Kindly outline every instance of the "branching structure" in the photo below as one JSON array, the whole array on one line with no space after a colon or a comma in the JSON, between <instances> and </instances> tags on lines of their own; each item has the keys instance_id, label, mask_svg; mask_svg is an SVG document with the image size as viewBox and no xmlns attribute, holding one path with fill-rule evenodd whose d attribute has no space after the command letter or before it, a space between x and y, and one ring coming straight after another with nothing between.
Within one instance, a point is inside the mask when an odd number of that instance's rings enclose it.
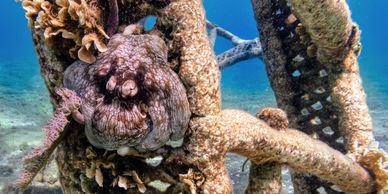
<instances>
[{"instance_id":1,"label":"branching structure","mask_svg":"<svg viewBox=\"0 0 388 194\"><path fill-rule=\"evenodd\" d=\"M347 143L349 151L357 154L356 161L324 143L309 136L304 133L287 127L289 121L292 128L299 127L294 102L281 99L298 95L283 84L291 84L285 66L288 53L283 53L282 42L271 32L276 33L271 21L274 6L279 6L271 1L262 0L254 3L255 13L261 15L257 21L259 25L264 21L261 38L267 69L280 106L288 114L289 120L279 109L265 109L255 117L238 110L221 110L220 73L212 48L212 41L208 39L205 16L201 0L161 0L133 1L133 0L104 3L92 0L72 1L72 7L85 9L83 17L73 17L75 12L62 12L61 19L68 17L81 26L89 19L95 19L95 12L107 17L111 25L107 25L109 33L114 32L118 16L118 30L125 26L136 23L147 15L156 15L158 19L155 28L149 33L156 34L167 43L169 65L177 72L186 89L191 117L182 145L174 145L170 141L163 145L158 144L157 150L142 150L129 146L124 149L110 150L96 148L87 140L82 121L91 120L80 115L87 113L82 107L88 102L80 102L81 110L71 110L79 124L72 120L64 130L70 131L58 144L49 142L50 151L57 147L57 160L63 193L182 193L232 193L232 186L225 164L225 153L230 152L245 156L257 165L287 165L298 172L309 173L337 185L342 191L352 193L367 193L384 189L387 185L387 174L380 162L387 161L379 151L362 152L370 139L369 131L357 128L358 126L369 125L365 119L354 120L352 116L359 110L365 111L363 98L359 101L362 107L353 112L353 106L341 92L337 94L335 88L342 85L329 80L328 91L332 91L334 110L343 122L339 124ZM37 25L32 25L33 38L46 84L53 97L53 102L57 110L61 112L61 105L55 95L54 88L63 87L64 72L74 61L67 53L75 46L71 44L60 44L67 38L56 35L51 41L58 44L48 44L44 32L54 24L55 18L47 17L54 20ZM148 90L143 84L142 76L127 75L119 78L132 79L127 85L110 79L103 87L99 87L99 95L109 95L109 88L115 88L116 84L122 85L118 93L127 97L134 97L138 88L143 89L147 92L158 92L155 96L161 98L170 92L167 88L165 94L156 90ZM97 60L95 64L116 65L119 70L107 75L119 75L127 73L120 71L120 60L104 63L106 49L97 48L101 41L105 44L109 41L99 36L92 43L80 44L81 49L87 50L88 58ZM23 4L34 5L34 11L27 8L29 21L34 24L43 22L37 16L41 13L50 13L48 8L55 10L66 7L68 1L50 1L26 0ZM237 45L230 53L255 53L248 56L259 56L261 49L256 40L242 41L213 24L209 23L212 38L217 31L224 36L229 36ZM327 65L328 70L345 65L337 62L344 60L356 68L354 49L343 49L337 52L343 53ZM106 75L103 67L98 71L86 71L84 67L75 69L81 73L70 74L75 78L66 77L77 83L76 79L85 80L101 74ZM128 50L141 63L148 64L149 59L164 61L151 49L145 49L143 53L136 55L137 50ZM312 41L323 58L318 57L318 63L327 63L326 53L330 53L330 42L321 41L319 37ZM155 77L155 82L143 82L152 88L164 88L166 82L160 80L173 75L166 72ZM300 18L309 18L301 14L307 11L298 0L292 3ZM245 54L241 54L237 59L225 54L225 65L244 59ZM277 182L270 179L257 187L268 191L268 186ZM119 47L125 43L120 39L112 39L108 45ZM333 10L330 6L320 6L312 9L317 12L327 13L324 9ZM108 59L120 58L122 52L108 52ZM30 174L36 173L40 165L25 169ZM309 30L313 24L306 24L306 37L317 30ZM155 99L152 105L158 107L166 101ZM88 35L89 31L77 33L77 40ZM34 176L30 176L20 186L22 190ZM344 74L337 72L334 80L342 80ZM100 25L92 25L90 30L97 30L101 33ZM306 125L302 130L315 130L314 126ZM117 12L116 4L119 8L118 15L104 13L110 9L112 13ZM108 118L116 116L105 110L104 115ZM85 101L89 95L82 95L82 90L77 92ZM70 30L71 25L64 25L62 30ZM60 128L47 125L54 132ZM251 189L250 193L259 193L263 191ZM98 24L106 22L103 18L99 17ZM332 3L332 0L324 0L324 5ZM34 158L27 163L36 165ZM135 28L127 28L124 33L128 30L132 32ZM123 137L114 136L110 141ZM353 42L347 46L356 48ZM359 95L356 91L348 96ZM44 157L41 161L46 162L48 157ZM360 142L360 148L353 143ZM132 68L132 64L122 66ZM106 79L96 80L105 83ZM311 21L301 19L302 23ZM142 116L148 111L143 109ZM91 122L101 123L98 119ZM358 89L362 89L361 85L356 85ZM122 126L119 122L113 126ZM51 154L43 149L44 154ZM173 102L181 103L181 99Z\"/></svg>"},{"instance_id":2,"label":"branching structure","mask_svg":"<svg viewBox=\"0 0 388 194\"><path fill-rule=\"evenodd\" d=\"M240 38L232 33L226 30L207 20L206 22L208 30L210 30L209 37L210 44L214 47L217 36L217 34L231 41L234 45L234 47L216 56L216 59L220 69L221 70L241 61L246 60L250 58L256 57L261 58L262 56L262 50L261 45L258 38L251 40L244 40Z\"/></svg>"}]
</instances>

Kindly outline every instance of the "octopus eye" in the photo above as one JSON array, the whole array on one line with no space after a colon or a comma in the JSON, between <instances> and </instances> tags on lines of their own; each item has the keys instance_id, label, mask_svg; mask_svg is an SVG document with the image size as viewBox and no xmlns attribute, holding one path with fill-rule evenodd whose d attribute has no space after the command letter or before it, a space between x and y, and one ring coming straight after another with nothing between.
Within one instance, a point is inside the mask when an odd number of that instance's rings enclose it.
<instances>
[{"instance_id":1,"label":"octopus eye","mask_svg":"<svg viewBox=\"0 0 388 194\"><path fill-rule=\"evenodd\" d=\"M116 76L111 76L106 85L106 89L111 92L115 89L117 83L117 79Z\"/></svg>"},{"instance_id":2,"label":"octopus eye","mask_svg":"<svg viewBox=\"0 0 388 194\"><path fill-rule=\"evenodd\" d=\"M107 75L111 70L111 65L110 63L106 63L106 64L100 66L96 68L96 72L98 76L102 77Z\"/></svg>"},{"instance_id":3,"label":"octopus eye","mask_svg":"<svg viewBox=\"0 0 388 194\"><path fill-rule=\"evenodd\" d=\"M132 80L128 80L126 81L125 81L121 87L121 96L124 98L131 97L135 96L138 92L138 88L136 82Z\"/></svg>"}]
</instances>

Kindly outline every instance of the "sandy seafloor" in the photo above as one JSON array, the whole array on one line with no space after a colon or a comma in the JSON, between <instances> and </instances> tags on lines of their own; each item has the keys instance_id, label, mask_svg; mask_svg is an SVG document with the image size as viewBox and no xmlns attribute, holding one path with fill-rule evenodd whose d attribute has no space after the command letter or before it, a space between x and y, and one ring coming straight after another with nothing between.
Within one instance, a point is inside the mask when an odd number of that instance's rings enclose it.
<instances>
[{"instance_id":1,"label":"sandy seafloor","mask_svg":"<svg viewBox=\"0 0 388 194\"><path fill-rule=\"evenodd\" d=\"M40 145L43 135L41 128L45 124L52 114L49 97L39 73L39 66L36 61L25 19L19 5L9 0L5 0L0 7L0 23L8 28L0 31L1 42L0 55L0 190L6 182L15 179L21 159L32 147ZM375 137L380 143L381 148L388 150L388 65L388 59L386 51L388 28L386 24L388 20L388 0L377 0L372 3L367 1L347 0L353 13L354 20L359 24L362 31L362 37L363 51L359 59L362 77L367 96L368 103L373 120ZM276 105L273 95L266 78L264 66L258 59L252 59L222 71L222 88L223 108L238 108L249 112L253 114L261 108ZM248 39L254 38L258 35L249 1L225 0L221 1L213 0L204 1L208 19L242 37ZM245 159L234 155L228 155L228 166L234 183L235 193L242 193L247 181L248 168L242 169L242 165ZM231 47L230 43L219 37L216 44L215 51L219 53ZM285 172L284 193L292 193L292 187L290 187L290 179ZM43 178L48 180L55 179L55 177L49 176ZM44 192L46 193L59 193L52 190ZM30 193L45 193L34 190ZM49 174L56 170L51 169Z\"/></svg>"}]
</instances>

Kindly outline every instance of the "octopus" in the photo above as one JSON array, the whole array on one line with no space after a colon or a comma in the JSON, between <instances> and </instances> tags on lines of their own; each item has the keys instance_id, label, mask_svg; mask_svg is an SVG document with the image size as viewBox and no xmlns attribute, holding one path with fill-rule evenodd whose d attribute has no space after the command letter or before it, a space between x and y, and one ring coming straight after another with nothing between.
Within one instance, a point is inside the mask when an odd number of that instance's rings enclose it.
<instances>
[{"instance_id":1,"label":"octopus","mask_svg":"<svg viewBox=\"0 0 388 194\"><path fill-rule=\"evenodd\" d=\"M43 146L35 148L32 153L23 159L23 166L15 187L21 190L25 189L42 167L48 162L51 155L67 133L67 126L72 118L77 122L83 125L87 139L94 146L101 149L118 151L122 148L129 148L144 154L155 151L172 141L183 140L191 115L185 89L179 77L168 65L167 57L168 51L167 47L163 40L156 35L140 34L135 26L130 26L122 33L117 33L110 38L107 51L99 54L95 63L91 65L79 60L67 67L64 73L63 88L57 88L56 92L59 104L53 117L44 129L45 137Z\"/></svg>"},{"instance_id":2,"label":"octopus","mask_svg":"<svg viewBox=\"0 0 388 194\"><path fill-rule=\"evenodd\" d=\"M189 105L184 87L176 73L170 69L167 63L167 47L162 39L157 36L144 34L134 35L117 34L110 38L107 51L99 55L95 64L89 65L81 61L77 61L67 68L64 74L64 87L76 92L83 100L80 110L82 114L78 120L84 121L86 135L91 144L98 148L109 150L116 150L123 146L135 147L140 151L156 150L165 144L168 140L176 141L183 138L186 129L190 118Z\"/></svg>"}]
</instances>

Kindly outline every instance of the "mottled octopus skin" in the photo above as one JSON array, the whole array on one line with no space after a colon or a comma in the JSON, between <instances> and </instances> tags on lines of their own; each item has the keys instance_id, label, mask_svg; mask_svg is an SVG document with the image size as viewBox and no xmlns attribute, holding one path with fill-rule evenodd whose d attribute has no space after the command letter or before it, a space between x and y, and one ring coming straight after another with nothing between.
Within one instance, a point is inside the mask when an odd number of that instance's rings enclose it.
<instances>
[{"instance_id":1,"label":"mottled octopus skin","mask_svg":"<svg viewBox=\"0 0 388 194\"><path fill-rule=\"evenodd\" d=\"M81 111L85 118L85 132L90 143L99 148L110 150L115 150L123 146L135 147L140 151L155 150L161 147L169 140L178 140L183 138L191 115L185 89L178 76L167 66L167 48L163 40L156 36L148 35L130 35L116 34L110 40L107 51L100 54L94 64L89 65L81 61L77 61L67 68L64 75L64 85L78 94L83 100Z\"/></svg>"}]
</instances>

